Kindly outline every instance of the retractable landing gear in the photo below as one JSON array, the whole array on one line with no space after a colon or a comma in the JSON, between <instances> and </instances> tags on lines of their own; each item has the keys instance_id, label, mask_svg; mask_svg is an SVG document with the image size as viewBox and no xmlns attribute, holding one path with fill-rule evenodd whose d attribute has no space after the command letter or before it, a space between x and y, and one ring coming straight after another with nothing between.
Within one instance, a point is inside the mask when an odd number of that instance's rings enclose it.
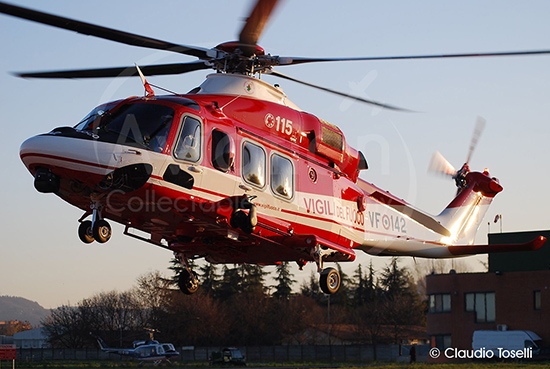
<instances>
[{"instance_id":1,"label":"retractable landing gear","mask_svg":"<svg viewBox=\"0 0 550 369\"><path fill-rule=\"evenodd\" d=\"M331 267L323 269L323 265L324 263L323 258L333 253L335 251L327 249L323 249L319 244L313 249L311 250L311 254L318 267L318 271L320 274L319 284L322 291L326 294L332 294L336 293L339 289L341 284L341 277L337 269Z\"/></svg>"},{"instance_id":2,"label":"retractable landing gear","mask_svg":"<svg viewBox=\"0 0 550 369\"><path fill-rule=\"evenodd\" d=\"M339 273L337 269L333 268L326 268L321 272L320 276L320 280L319 282L321 290L326 294L334 294L339 290L341 282L341 278Z\"/></svg>"},{"instance_id":3,"label":"retractable landing gear","mask_svg":"<svg viewBox=\"0 0 550 369\"><path fill-rule=\"evenodd\" d=\"M87 244L92 243L94 240L100 243L105 243L110 239L112 232L111 227L106 220L102 219L101 214L100 207L93 200L91 207L93 211L92 216L92 221L88 220L82 221L78 229L78 234L81 241Z\"/></svg>"},{"instance_id":4,"label":"retractable landing gear","mask_svg":"<svg viewBox=\"0 0 550 369\"><path fill-rule=\"evenodd\" d=\"M199 286L199 281L195 273L191 269L189 265L187 257L180 253L174 253L175 258L182 264L184 268L179 276L178 285L182 293L187 294L185 295L190 295L194 293L198 290Z\"/></svg>"}]
</instances>

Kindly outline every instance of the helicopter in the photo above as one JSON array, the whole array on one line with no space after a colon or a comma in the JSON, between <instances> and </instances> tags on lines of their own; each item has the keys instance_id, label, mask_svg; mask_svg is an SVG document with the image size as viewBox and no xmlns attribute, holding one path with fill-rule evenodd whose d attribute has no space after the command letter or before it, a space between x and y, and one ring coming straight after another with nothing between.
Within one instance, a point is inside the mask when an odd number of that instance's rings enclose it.
<instances>
[{"instance_id":1,"label":"helicopter","mask_svg":"<svg viewBox=\"0 0 550 369\"><path fill-rule=\"evenodd\" d=\"M157 365L164 361L168 361L173 358L179 356L179 352L175 348L173 344L169 343L160 343L156 340L153 339L153 330L149 330L149 340L135 341L134 340L132 348L114 348L110 347L104 342L102 338L92 333L90 333L97 341L100 347L103 352L111 353L129 357L140 360L140 362L153 362L154 365Z\"/></svg>"},{"instance_id":2,"label":"helicopter","mask_svg":"<svg viewBox=\"0 0 550 369\"><path fill-rule=\"evenodd\" d=\"M0 2L1 13L125 44L168 51L198 58L193 62L128 67L20 73L25 78L91 78L140 76L147 95L108 102L98 106L73 127L58 127L47 133L30 138L22 144L19 155L34 178L35 187L39 192L52 193L83 211L78 230L79 238L85 243L109 241L112 232L108 220L122 224L126 235L172 251L184 267L179 284L183 293L192 294L199 288L199 281L189 264L190 259L202 258L212 263L248 263L266 265L294 260L301 268L309 261L316 264L323 293L336 293L342 280L336 268L324 267L327 262L354 261L357 249L372 255L444 258L491 252L520 251L540 248L546 240L541 237L522 245L473 245L474 236L489 205L502 188L498 180L487 172L470 172L468 159L460 170L449 173L457 183L457 195L438 216L432 216L359 177L360 172L369 169L365 155L349 145L340 128L301 109L289 99L279 86L266 83L260 77L265 74L292 81L386 109L403 111L407 109L339 92L299 80L276 71L275 67L324 62L549 54L548 50L472 54L418 55L391 57L317 58L273 56L257 44L277 2L273 0L257 0L236 41L224 42L210 49L167 42ZM202 84L185 94L156 95L146 76L181 74L206 69L215 69Z\"/></svg>"}]
</instances>

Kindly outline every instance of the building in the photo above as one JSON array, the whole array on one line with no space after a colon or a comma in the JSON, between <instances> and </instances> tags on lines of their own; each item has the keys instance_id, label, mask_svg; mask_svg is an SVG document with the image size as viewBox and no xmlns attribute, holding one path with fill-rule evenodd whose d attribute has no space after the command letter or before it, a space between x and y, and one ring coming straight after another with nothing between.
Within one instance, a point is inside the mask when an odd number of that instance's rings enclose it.
<instances>
[{"instance_id":1,"label":"building","mask_svg":"<svg viewBox=\"0 0 550 369\"><path fill-rule=\"evenodd\" d=\"M50 347L46 336L42 328L34 329L28 330L14 334L13 338L13 342L17 348L27 349L28 348L45 348Z\"/></svg>"},{"instance_id":2,"label":"building","mask_svg":"<svg viewBox=\"0 0 550 369\"><path fill-rule=\"evenodd\" d=\"M494 254L489 255L489 271L485 273L465 273L433 274L426 277L426 288L429 299L429 310L427 316L427 330L432 346L442 349L452 347L461 350L468 350L472 348L472 338L474 330L529 330L538 334L543 339L543 346L550 346L550 242L537 251ZM541 235L550 238L550 231L489 234L489 244L511 244L528 242Z\"/></svg>"}]
</instances>

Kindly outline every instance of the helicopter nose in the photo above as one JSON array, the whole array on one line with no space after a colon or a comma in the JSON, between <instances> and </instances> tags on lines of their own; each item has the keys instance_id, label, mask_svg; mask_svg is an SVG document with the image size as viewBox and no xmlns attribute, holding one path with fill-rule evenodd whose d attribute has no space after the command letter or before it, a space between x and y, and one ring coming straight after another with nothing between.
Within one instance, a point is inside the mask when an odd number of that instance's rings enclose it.
<instances>
[{"instance_id":1,"label":"helicopter nose","mask_svg":"<svg viewBox=\"0 0 550 369\"><path fill-rule=\"evenodd\" d=\"M35 178L35 186L38 191L48 193L59 191L59 184L66 180L90 187L106 190L113 189L113 185L122 186L125 193L141 187L147 182L153 171L153 166L148 163L149 159L144 151L110 143L89 139L81 139L65 135L61 132L51 131L53 132L32 137L23 142L20 148L20 157L26 167Z\"/></svg>"},{"instance_id":2,"label":"helicopter nose","mask_svg":"<svg viewBox=\"0 0 550 369\"><path fill-rule=\"evenodd\" d=\"M36 190L42 193L54 193L59 191L60 178L51 171L47 156L51 156L51 142L49 142L41 136L36 136L28 139L21 145L20 152L20 157L27 168L34 177L34 185Z\"/></svg>"},{"instance_id":3,"label":"helicopter nose","mask_svg":"<svg viewBox=\"0 0 550 369\"><path fill-rule=\"evenodd\" d=\"M39 168L50 168L60 161L66 158L68 153L64 150L64 146L60 136L59 137L48 135L38 135L25 140L20 147L20 157L24 164L34 176Z\"/></svg>"}]
</instances>

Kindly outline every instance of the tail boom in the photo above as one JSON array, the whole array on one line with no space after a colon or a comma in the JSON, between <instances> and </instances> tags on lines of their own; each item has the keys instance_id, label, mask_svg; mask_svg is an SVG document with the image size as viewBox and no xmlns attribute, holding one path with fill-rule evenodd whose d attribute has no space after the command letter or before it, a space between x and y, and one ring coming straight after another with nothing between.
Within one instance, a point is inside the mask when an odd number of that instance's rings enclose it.
<instances>
[{"instance_id":1,"label":"tail boom","mask_svg":"<svg viewBox=\"0 0 550 369\"><path fill-rule=\"evenodd\" d=\"M367 194L373 203L366 206L371 209L367 212L366 217L364 238L356 248L372 255L387 256L407 256L431 258L450 258L477 254L518 251L527 251L539 249L546 240L543 236L525 244L503 245L474 245L475 235L481 224L490 204L496 195L503 189L496 178L490 176L487 170L483 172L468 172L464 174L462 184L457 195L443 211L437 216L433 217L414 208L402 200L376 189ZM393 224L400 219L401 229Z\"/></svg>"}]
</instances>

